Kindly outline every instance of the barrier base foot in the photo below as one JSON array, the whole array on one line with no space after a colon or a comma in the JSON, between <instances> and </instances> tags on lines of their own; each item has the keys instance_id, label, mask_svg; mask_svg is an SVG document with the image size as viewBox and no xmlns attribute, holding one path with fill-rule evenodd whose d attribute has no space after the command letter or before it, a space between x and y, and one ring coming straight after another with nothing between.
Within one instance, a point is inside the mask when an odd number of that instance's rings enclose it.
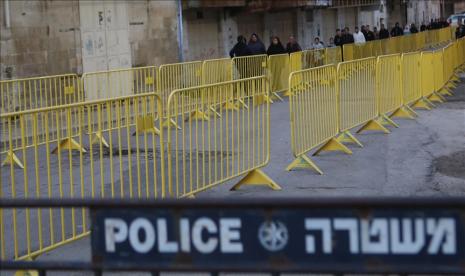
<instances>
[{"instance_id":1,"label":"barrier base foot","mask_svg":"<svg viewBox=\"0 0 465 276\"><path fill-rule=\"evenodd\" d=\"M403 106L406 108L404 109L407 109L410 114L414 117L418 117L419 116L418 113L417 113L408 105Z\"/></svg>"},{"instance_id":2,"label":"barrier base foot","mask_svg":"<svg viewBox=\"0 0 465 276\"><path fill-rule=\"evenodd\" d=\"M175 119L166 119L162 124L163 127L167 128L174 127L180 130L181 129L178 124L173 120Z\"/></svg>"},{"instance_id":3,"label":"barrier base foot","mask_svg":"<svg viewBox=\"0 0 465 276\"><path fill-rule=\"evenodd\" d=\"M443 87L438 93L439 95L443 97L447 96L451 96L454 94L452 94L450 89L447 87Z\"/></svg>"},{"instance_id":4,"label":"barrier base foot","mask_svg":"<svg viewBox=\"0 0 465 276\"><path fill-rule=\"evenodd\" d=\"M221 114L214 108L216 107L211 106L210 105L209 110L218 117L221 118ZM208 113L210 113L209 111Z\"/></svg>"},{"instance_id":5,"label":"barrier base foot","mask_svg":"<svg viewBox=\"0 0 465 276\"><path fill-rule=\"evenodd\" d=\"M52 149L52 154L54 154L56 153L60 150L76 150L85 153L86 151L82 146L73 139L71 138L67 138L63 140L62 140L58 146L53 151Z\"/></svg>"},{"instance_id":6,"label":"barrier base foot","mask_svg":"<svg viewBox=\"0 0 465 276\"><path fill-rule=\"evenodd\" d=\"M434 104L430 102L430 101L425 98L422 98L416 102L412 105L412 108L421 109L431 110L432 107L434 107Z\"/></svg>"},{"instance_id":7,"label":"barrier base foot","mask_svg":"<svg viewBox=\"0 0 465 276\"><path fill-rule=\"evenodd\" d=\"M305 155L300 155L302 156L297 157L292 163L288 165L286 169L287 171L291 171L298 168L314 170L321 175L323 175L323 173L321 170L310 158Z\"/></svg>"},{"instance_id":8,"label":"barrier base foot","mask_svg":"<svg viewBox=\"0 0 465 276\"><path fill-rule=\"evenodd\" d=\"M93 139L92 137L91 144L93 145L97 143L101 144L107 148L109 148L109 145L105 138L103 136L101 132L100 131L96 133L95 132ZM133 137L135 134L134 132Z\"/></svg>"},{"instance_id":9,"label":"barrier base foot","mask_svg":"<svg viewBox=\"0 0 465 276\"><path fill-rule=\"evenodd\" d=\"M208 121L209 121L209 117L205 112L198 110L196 110L191 113L190 117L185 119L185 121L193 120Z\"/></svg>"},{"instance_id":10,"label":"barrier base foot","mask_svg":"<svg viewBox=\"0 0 465 276\"><path fill-rule=\"evenodd\" d=\"M288 90L286 90L283 94L284 97L290 97L291 96L291 92Z\"/></svg>"},{"instance_id":11,"label":"barrier base foot","mask_svg":"<svg viewBox=\"0 0 465 276\"><path fill-rule=\"evenodd\" d=\"M32 270L20 270L15 272L14 276L39 276L39 275L38 271Z\"/></svg>"},{"instance_id":12,"label":"barrier base foot","mask_svg":"<svg viewBox=\"0 0 465 276\"><path fill-rule=\"evenodd\" d=\"M396 128L399 128L399 125L396 123L390 118L386 115L381 115L380 120L381 124L386 125L390 125Z\"/></svg>"},{"instance_id":13,"label":"barrier base foot","mask_svg":"<svg viewBox=\"0 0 465 276\"><path fill-rule=\"evenodd\" d=\"M228 110L238 110L238 107L236 103L232 102L227 102L223 105L223 109Z\"/></svg>"},{"instance_id":14,"label":"barrier base foot","mask_svg":"<svg viewBox=\"0 0 465 276\"><path fill-rule=\"evenodd\" d=\"M399 118L414 119L415 116L413 115L412 114L410 110L405 106L403 106L401 107L392 113L389 117L392 118Z\"/></svg>"},{"instance_id":15,"label":"barrier base foot","mask_svg":"<svg viewBox=\"0 0 465 276\"><path fill-rule=\"evenodd\" d=\"M314 156L315 156L324 151L341 151L347 154L352 154L352 151L339 141L337 139L333 138L331 138L331 139L318 149L313 155Z\"/></svg>"},{"instance_id":16,"label":"barrier base foot","mask_svg":"<svg viewBox=\"0 0 465 276\"><path fill-rule=\"evenodd\" d=\"M259 169L255 169L251 171L243 178L236 184L231 188L231 192L232 191L238 190L241 186L246 185L252 185L267 186L271 188L273 190L281 190L281 187L277 184L268 176L262 171Z\"/></svg>"},{"instance_id":17,"label":"barrier base foot","mask_svg":"<svg viewBox=\"0 0 465 276\"><path fill-rule=\"evenodd\" d=\"M381 131L387 134L388 133L390 133L390 131L377 120L371 120L368 122L357 131L356 133L360 133L367 130L380 131Z\"/></svg>"},{"instance_id":18,"label":"barrier base foot","mask_svg":"<svg viewBox=\"0 0 465 276\"><path fill-rule=\"evenodd\" d=\"M275 98L279 99L282 103L284 100L277 92L272 92L272 100Z\"/></svg>"},{"instance_id":19,"label":"barrier base foot","mask_svg":"<svg viewBox=\"0 0 465 276\"><path fill-rule=\"evenodd\" d=\"M432 102L436 102L443 103L444 101L444 99L439 94L435 93L431 94L428 98L428 100L430 100Z\"/></svg>"},{"instance_id":20,"label":"barrier base foot","mask_svg":"<svg viewBox=\"0 0 465 276\"><path fill-rule=\"evenodd\" d=\"M22 163L15 153L11 151L9 151L5 154L7 154L6 158L4 160L1 165L2 167L8 165L15 165L22 169L24 169L24 167Z\"/></svg>"},{"instance_id":21,"label":"barrier base foot","mask_svg":"<svg viewBox=\"0 0 465 276\"><path fill-rule=\"evenodd\" d=\"M339 142L346 143L354 143L358 145L359 147L363 148L363 144L354 136L352 134L350 131L344 131L336 138Z\"/></svg>"},{"instance_id":22,"label":"barrier base foot","mask_svg":"<svg viewBox=\"0 0 465 276\"><path fill-rule=\"evenodd\" d=\"M238 103L246 109L248 109L249 108L247 104L241 99L238 99Z\"/></svg>"}]
</instances>

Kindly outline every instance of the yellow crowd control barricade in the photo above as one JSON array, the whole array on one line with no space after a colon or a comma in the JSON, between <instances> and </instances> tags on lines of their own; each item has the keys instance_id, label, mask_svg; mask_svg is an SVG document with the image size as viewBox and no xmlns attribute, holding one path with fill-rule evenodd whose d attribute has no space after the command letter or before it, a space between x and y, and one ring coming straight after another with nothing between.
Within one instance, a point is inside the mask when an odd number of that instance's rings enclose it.
<instances>
[{"instance_id":1,"label":"yellow crowd control barricade","mask_svg":"<svg viewBox=\"0 0 465 276\"><path fill-rule=\"evenodd\" d=\"M84 96L81 89L79 77L75 74L64 74L66 75L47 76L41 77L10 80L6 80L0 81L0 113L7 113L47 107L56 106L84 101Z\"/></svg>"},{"instance_id":2,"label":"yellow crowd control barricade","mask_svg":"<svg viewBox=\"0 0 465 276\"><path fill-rule=\"evenodd\" d=\"M10 135L2 144L12 148L13 143L11 135L19 123L22 143L18 153L23 161L24 168L16 169L13 164L1 170L0 194L5 198L21 199L42 198L57 200L64 198L155 198L164 196L164 154L163 129L155 125L155 115L161 112L161 100L157 94L149 93L111 99L88 102L0 115L1 120L5 122ZM2 233L0 245L3 259L14 259L21 260L32 259L45 252L83 237L87 235L89 230L88 214L82 209L73 208L56 210L49 209L3 210L0 219ZM105 136L109 147L104 147L103 143L93 144L92 139L97 131ZM77 114L77 132L71 131L73 114ZM40 128L44 128L45 140L41 141L37 139ZM26 145L25 139L26 135L32 135L32 145ZM155 133L154 128L160 128L160 134ZM109 124L105 129L103 124Z\"/></svg>"},{"instance_id":3,"label":"yellow crowd control barricade","mask_svg":"<svg viewBox=\"0 0 465 276\"><path fill-rule=\"evenodd\" d=\"M270 55L268 58L268 73L271 89L272 95L282 100L278 93L283 92L288 90L288 80L290 68L290 60L288 54L281 54L277 55Z\"/></svg>"},{"instance_id":4,"label":"yellow crowd control barricade","mask_svg":"<svg viewBox=\"0 0 465 276\"><path fill-rule=\"evenodd\" d=\"M451 90L456 87L455 81L458 81L458 79L455 75L456 59L457 61L456 50L456 43L452 42L444 48L442 49L443 53L442 52L443 60L443 86L437 92L441 95L445 96L448 95L452 95Z\"/></svg>"},{"instance_id":5,"label":"yellow crowd control barricade","mask_svg":"<svg viewBox=\"0 0 465 276\"><path fill-rule=\"evenodd\" d=\"M384 53L382 45L383 40L375 40L370 42L372 45L372 52L373 56L377 56L384 55Z\"/></svg>"},{"instance_id":6,"label":"yellow crowd control barricade","mask_svg":"<svg viewBox=\"0 0 465 276\"><path fill-rule=\"evenodd\" d=\"M202 65L202 84L212 84L221 82L232 81L232 63L230 58L223 58L220 59L205 60Z\"/></svg>"},{"instance_id":7,"label":"yellow crowd control barricade","mask_svg":"<svg viewBox=\"0 0 465 276\"><path fill-rule=\"evenodd\" d=\"M87 101L113 98L130 95L151 92L155 91L157 87L157 67L153 66L149 66L147 67L142 67L123 69L95 72L84 73L82 77L83 85Z\"/></svg>"},{"instance_id":8,"label":"yellow crowd control barricade","mask_svg":"<svg viewBox=\"0 0 465 276\"><path fill-rule=\"evenodd\" d=\"M343 47L343 61L345 62L349 61L354 60L354 44L344 44Z\"/></svg>"},{"instance_id":9,"label":"yellow crowd control barricade","mask_svg":"<svg viewBox=\"0 0 465 276\"><path fill-rule=\"evenodd\" d=\"M351 129L364 124L360 131L364 129L380 129L387 132L387 130L377 119L378 112L376 94L376 58L372 57L353 61L340 63L337 72L340 92L339 101L340 107L339 111L340 123L340 129L342 135L349 136Z\"/></svg>"},{"instance_id":10,"label":"yellow crowd control barricade","mask_svg":"<svg viewBox=\"0 0 465 276\"><path fill-rule=\"evenodd\" d=\"M402 54L401 60L402 78L402 99L404 108L406 108L411 115L416 116L416 114L411 107L415 107L418 102L422 98L421 83L421 52L413 52L411 53L406 53Z\"/></svg>"},{"instance_id":11,"label":"yellow crowd control barricade","mask_svg":"<svg viewBox=\"0 0 465 276\"><path fill-rule=\"evenodd\" d=\"M226 82L176 90L169 97L168 104L169 118L178 124L181 129L169 128L167 136L168 146L168 192L171 197L189 197L241 175L248 174L232 189L236 189L243 185L266 185L274 189L281 188L259 169L268 163L270 151L270 109L269 102L263 99L269 96L270 90L266 75ZM235 102L242 100L249 108L243 108L230 109L224 107L222 98L217 96L221 94ZM205 110L210 106L219 106L218 111L222 116L191 116L198 110Z\"/></svg>"},{"instance_id":12,"label":"yellow crowd control barricade","mask_svg":"<svg viewBox=\"0 0 465 276\"><path fill-rule=\"evenodd\" d=\"M289 88L291 91L289 99L291 138L291 145L293 154L296 159L287 167L288 171L298 168L304 168L313 169L322 175L323 173L311 159L305 154L320 145L325 144L314 153L317 154L324 150L339 150L349 154L353 153L337 139L335 138L338 133L338 103L336 73L336 68L333 64L321 67L293 72L289 78Z\"/></svg>"},{"instance_id":13,"label":"yellow crowd control barricade","mask_svg":"<svg viewBox=\"0 0 465 276\"><path fill-rule=\"evenodd\" d=\"M162 99L164 109L163 113L163 117L166 117L167 113L167 104L168 98L172 91L179 89L197 86L202 84L202 70L203 62L199 61L193 61L195 62L190 62L170 64L161 65L159 69L158 78L158 86L157 91L160 95ZM164 127L173 126L177 125L173 122L168 120L163 123Z\"/></svg>"},{"instance_id":14,"label":"yellow crowd control barricade","mask_svg":"<svg viewBox=\"0 0 465 276\"><path fill-rule=\"evenodd\" d=\"M342 62L342 50L340 46L335 46L337 47L333 47L325 48L325 53L324 58L325 56L324 63L325 65L332 64L336 64L340 62Z\"/></svg>"},{"instance_id":15,"label":"yellow crowd control barricade","mask_svg":"<svg viewBox=\"0 0 465 276\"><path fill-rule=\"evenodd\" d=\"M435 82L433 62L433 58L434 54L430 51L423 51L421 54L420 68L421 76L421 92L422 96L420 100L413 106L416 108L420 108L429 109L435 106L430 100L433 95L435 87Z\"/></svg>"},{"instance_id":16,"label":"yellow crowd control barricade","mask_svg":"<svg viewBox=\"0 0 465 276\"><path fill-rule=\"evenodd\" d=\"M402 85L401 57L399 53L394 55L389 55L379 56L377 59L377 67L376 71L377 79L377 101L379 114L378 120L384 125L389 124L393 126L398 127L396 123L389 118L392 117L413 118L413 116L408 108L403 106Z\"/></svg>"},{"instance_id":17,"label":"yellow crowd control barricade","mask_svg":"<svg viewBox=\"0 0 465 276\"><path fill-rule=\"evenodd\" d=\"M364 43L355 43L354 46L354 59L360 59L369 57L373 56L372 51L372 44L368 42Z\"/></svg>"},{"instance_id":18,"label":"yellow crowd control barricade","mask_svg":"<svg viewBox=\"0 0 465 276\"><path fill-rule=\"evenodd\" d=\"M435 71L433 71L433 81L434 85L433 94L429 97L430 101L434 102L438 102L441 103L445 101L444 97L439 93L442 89L444 86L445 81L444 80L444 69L443 62L444 64L443 57L443 49L439 49L434 51L433 52L433 57L432 61L433 67L431 68Z\"/></svg>"},{"instance_id":19,"label":"yellow crowd control barricade","mask_svg":"<svg viewBox=\"0 0 465 276\"><path fill-rule=\"evenodd\" d=\"M290 72L302 70L312 68L324 65L325 61L325 49L317 49L313 50L307 50L296 52L290 54Z\"/></svg>"},{"instance_id":20,"label":"yellow crowd control barricade","mask_svg":"<svg viewBox=\"0 0 465 276\"><path fill-rule=\"evenodd\" d=\"M233 79L235 80L239 79L248 78L259 76L266 76L267 64L267 55L256 55L252 56L233 57L232 61Z\"/></svg>"}]
</instances>

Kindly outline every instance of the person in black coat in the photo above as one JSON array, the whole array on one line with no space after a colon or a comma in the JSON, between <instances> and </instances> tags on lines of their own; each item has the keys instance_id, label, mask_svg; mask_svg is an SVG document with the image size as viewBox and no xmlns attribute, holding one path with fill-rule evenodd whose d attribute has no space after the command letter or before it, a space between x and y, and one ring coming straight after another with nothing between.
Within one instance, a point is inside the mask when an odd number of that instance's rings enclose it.
<instances>
[{"instance_id":1,"label":"person in black coat","mask_svg":"<svg viewBox=\"0 0 465 276\"><path fill-rule=\"evenodd\" d=\"M235 57L246 56L251 55L251 52L246 43L246 40L244 36L240 35L237 38L237 42L234 46L229 53L229 54L231 58Z\"/></svg>"},{"instance_id":2,"label":"person in black coat","mask_svg":"<svg viewBox=\"0 0 465 276\"><path fill-rule=\"evenodd\" d=\"M348 27L345 27L345 34L343 36L343 44L347 44L354 43L354 40L353 35L350 31Z\"/></svg>"},{"instance_id":3,"label":"person in black coat","mask_svg":"<svg viewBox=\"0 0 465 276\"><path fill-rule=\"evenodd\" d=\"M393 27L391 31L391 36L393 37L397 36L401 36L404 35L403 29L400 27L398 21L397 23L396 21L394 29Z\"/></svg>"},{"instance_id":4,"label":"person in black coat","mask_svg":"<svg viewBox=\"0 0 465 276\"><path fill-rule=\"evenodd\" d=\"M381 24L380 30L379 33L379 39L386 39L390 37L389 31L386 29L384 24Z\"/></svg>"},{"instance_id":5,"label":"person in black coat","mask_svg":"<svg viewBox=\"0 0 465 276\"><path fill-rule=\"evenodd\" d=\"M418 33L418 30L414 23L412 23L410 27L410 33L415 34L413 33Z\"/></svg>"},{"instance_id":6,"label":"person in black coat","mask_svg":"<svg viewBox=\"0 0 465 276\"><path fill-rule=\"evenodd\" d=\"M250 37L250 39L247 46L249 47L249 51L250 50L252 55L258 55L265 54L266 52L264 44L263 44L256 33L253 33Z\"/></svg>"},{"instance_id":7,"label":"person in black coat","mask_svg":"<svg viewBox=\"0 0 465 276\"><path fill-rule=\"evenodd\" d=\"M286 46L286 50L289 54L295 52L302 51L301 47L297 42L294 36L292 34L289 38L289 41Z\"/></svg>"},{"instance_id":8,"label":"person in black coat","mask_svg":"<svg viewBox=\"0 0 465 276\"><path fill-rule=\"evenodd\" d=\"M338 27L338 29L336 29L336 34L334 38L334 44L337 46L341 46L343 45L342 34L341 36L341 31Z\"/></svg>"},{"instance_id":9,"label":"person in black coat","mask_svg":"<svg viewBox=\"0 0 465 276\"><path fill-rule=\"evenodd\" d=\"M267 50L267 55L273 55L286 53L286 51L283 46L280 40L277 36L273 36L271 39L271 43Z\"/></svg>"},{"instance_id":10,"label":"person in black coat","mask_svg":"<svg viewBox=\"0 0 465 276\"><path fill-rule=\"evenodd\" d=\"M423 21L420 27L420 32L426 31L427 27Z\"/></svg>"},{"instance_id":11,"label":"person in black coat","mask_svg":"<svg viewBox=\"0 0 465 276\"><path fill-rule=\"evenodd\" d=\"M365 36L366 41L371 41L375 40L375 36L374 32L370 30L370 26L368 25L366 25L365 28L366 35Z\"/></svg>"}]
</instances>

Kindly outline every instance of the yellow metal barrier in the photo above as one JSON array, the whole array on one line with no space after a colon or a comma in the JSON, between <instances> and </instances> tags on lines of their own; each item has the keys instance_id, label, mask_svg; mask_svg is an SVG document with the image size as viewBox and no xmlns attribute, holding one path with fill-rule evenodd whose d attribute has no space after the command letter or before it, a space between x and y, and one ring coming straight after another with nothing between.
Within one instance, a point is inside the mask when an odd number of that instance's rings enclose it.
<instances>
[{"instance_id":1,"label":"yellow metal barrier","mask_svg":"<svg viewBox=\"0 0 465 276\"><path fill-rule=\"evenodd\" d=\"M393 117L402 117L413 118L408 109L402 105L403 101L402 90L401 57L398 53L394 55L379 56L377 59L377 67L376 71L377 79L377 102L379 114L378 120L382 123L386 124L390 124L396 127L398 127L396 123L391 120L388 116Z\"/></svg>"},{"instance_id":2,"label":"yellow metal barrier","mask_svg":"<svg viewBox=\"0 0 465 276\"><path fill-rule=\"evenodd\" d=\"M260 76L266 76L267 62L267 55L255 55L253 56L234 57L232 60L233 80L255 77Z\"/></svg>"},{"instance_id":3,"label":"yellow metal barrier","mask_svg":"<svg viewBox=\"0 0 465 276\"><path fill-rule=\"evenodd\" d=\"M435 90L435 74L433 70L434 62L433 64L434 52L426 51L421 53L421 80L422 86L421 84L422 94L422 101L424 106L434 107L434 104L430 100ZM422 106L417 106L420 107Z\"/></svg>"},{"instance_id":4,"label":"yellow metal barrier","mask_svg":"<svg viewBox=\"0 0 465 276\"><path fill-rule=\"evenodd\" d=\"M160 135L154 133L156 114L161 112L161 99L154 93L150 93L56 107L38 109L15 113L1 114L0 117L8 129L9 138L1 143L11 148L14 142L11 135L19 125L22 143L18 152L24 163L24 169L16 169L12 163L8 169L1 170L1 198L50 198L51 200L63 198L153 198L166 196L164 185L164 154L163 131L160 127ZM31 259L42 253L87 235L89 227L88 214L81 209L73 209L54 211L47 209L33 209L4 211L1 217L2 232L0 244L3 259ZM92 141L97 132L107 137L108 148L101 143L95 144ZM36 138L43 127L46 140L40 141ZM77 132L71 131L73 118L77 118ZM25 140L28 135L32 136L32 144L27 146Z\"/></svg>"},{"instance_id":5,"label":"yellow metal barrier","mask_svg":"<svg viewBox=\"0 0 465 276\"><path fill-rule=\"evenodd\" d=\"M410 107L414 107L417 105L422 105L419 102L422 96L421 85L421 52L415 52L413 53L408 53L402 54L401 60L402 76L402 93L403 99L402 101L405 108L409 110L410 115L417 115Z\"/></svg>"},{"instance_id":6,"label":"yellow metal barrier","mask_svg":"<svg viewBox=\"0 0 465 276\"><path fill-rule=\"evenodd\" d=\"M291 93L289 99L290 117L291 139L292 152L296 159L287 167L288 171L298 168L306 168L315 170L320 174L324 174L311 159L306 156L306 153L319 145L324 144L315 154L325 150L340 150L349 154L353 153L337 139L335 138L338 133L338 103L336 75L336 69L334 65L328 65L326 66L294 72L290 75L289 80Z\"/></svg>"},{"instance_id":7,"label":"yellow metal barrier","mask_svg":"<svg viewBox=\"0 0 465 276\"><path fill-rule=\"evenodd\" d=\"M341 47L331 47L325 49L325 53L324 57L325 57L324 63L325 65L332 64L336 64L340 62L342 62L342 51Z\"/></svg>"},{"instance_id":8,"label":"yellow metal barrier","mask_svg":"<svg viewBox=\"0 0 465 276\"><path fill-rule=\"evenodd\" d=\"M212 84L221 82L232 81L232 63L230 58L223 58L220 59L205 60L202 65L202 84Z\"/></svg>"},{"instance_id":9,"label":"yellow metal barrier","mask_svg":"<svg viewBox=\"0 0 465 276\"><path fill-rule=\"evenodd\" d=\"M269 96L270 89L266 76L262 76L221 83L176 90L170 96L168 102L169 119L180 125L181 129L169 128L167 136L168 146L168 191L170 196L177 197L187 197L225 182L243 174L248 174L232 189L236 189L243 185L266 185L274 189L281 188L259 169L268 163L270 150L270 110L269 102L263 99ZM223 99L217 96L221 93L231 101L243 101L249 107L240 109L228 109L223 106ZM222 116L207 116L201 118L189 115L198 110L204 110L211 106L219 106L218 111Z\"/></svg>"},{"instance_id":10,"label":"yellow metal barrier","mask_svg":"<svg viewBox=\"0 0 465 276\"><path fill-rule=\"evenodd\" d=\"M354 60L354 44L344 44L343 47L343 61L345 62Z\"/></svg>"},{"instance_id":11,"label":"yellow metal barrier","mask_svg":"<svg viewBox=\"0 0 465 276\"><path fill-rule=\"evenodd\" d=\"M282 100L278 93L283 92L288 90L288 80L290 68L290 60L288 54L281 54L279 55L270 55L268 58L268 69L269 77L271 88L271 92L274 96L279 98Z\"/></svg>"},{"instance_id":12,"label":"yellow metal barrier","mask_svg":"<svg viewBox=\"0 0 465 276\"><path fill-rule=\"evenodd\" d=\"M84 73L82 77L83 86L87 100L94 100L107 99L136 94L154 92L157 86L157 68L154 66L149 66L147 67L141 67L126 69L122 69L96 72Z\"/></svg>"},{"instance_id":13,"label":"yellow metal barrier","mask_svg":"<svg viewBox=\"0 0 465 276\"><path fill-rule=\"evenodd\" d=\"M290 72L291 72L322 66L325 61L325 49L320 49L316 50L307 50L299 52L291 53L290 58Z\"/></svg>"},{"instance_id":14,"label":"yellow metal barrier","mask_svg":"<svg viewBox=\"0 0 465 276\"><path fill-rule=\"evenodd\" d=\"M353 61L340 63L337 70L340 93L339 99L340 109L340 131L348 135L351 129L361 125L365 124L359 131L366 129L379 129L388 132L376 118L378 114L376 94L376 58L372 57Z\"/></svg>"},{"instance_id":15,"label":"yellow metal barrier","mask_svg":"<svg viewBox=\"0 0 465 276\"><path fill-rule=\"evenodd\" d=\"M0 81L0 113L6 113L22 111L31 109L48 107L52 106L56 106L84 101L84 97L80 85L80 80L76 74L67 74L65 75L47 76L43 77L9 80Z\"/></svg>"}]
</instances>

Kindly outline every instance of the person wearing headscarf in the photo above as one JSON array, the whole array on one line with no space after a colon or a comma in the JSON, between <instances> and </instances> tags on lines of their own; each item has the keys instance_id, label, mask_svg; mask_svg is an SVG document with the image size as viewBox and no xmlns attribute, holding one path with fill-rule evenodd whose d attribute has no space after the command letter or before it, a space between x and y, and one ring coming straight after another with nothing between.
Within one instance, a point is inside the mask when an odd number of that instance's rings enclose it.
<instances>
[{"instance_id":1,"label":"person wearing headscarf","mask_svg":"<svg viewBox=\"0 0 465 276\"><path fill-rule=\"evenodd\" d=\"M271 39L271 43L267 50L267 55L273 55L286 53L286 51L283 46L279 38L280 37L274 36Z\"/></svg>"},{"instance_id":2,"label":"person wearing headscarf","mask_svg":"<svg viewBox=\"0 0 465 276\"><path fill-rule=\"evenodd\" d=\"M241 35L240 34L237 38L237 42L234 46L229 53L229 54L231 58L235 57L246 56L251 54L250 50L247 45L245 37Z\"/></svg>"},{"instance_id":3,"label":"person wearing headscarf","mask_svg":"<svg viewBox=\"0 0 465 276\"><path fill-rule=\"evenodd\" d=\"M266 52L264 44L263 44L256 33L253 33L251 36L247 46L248 46L249 49L252 55L256 55L265 54Z\"/></svg>"}]
</instances>

